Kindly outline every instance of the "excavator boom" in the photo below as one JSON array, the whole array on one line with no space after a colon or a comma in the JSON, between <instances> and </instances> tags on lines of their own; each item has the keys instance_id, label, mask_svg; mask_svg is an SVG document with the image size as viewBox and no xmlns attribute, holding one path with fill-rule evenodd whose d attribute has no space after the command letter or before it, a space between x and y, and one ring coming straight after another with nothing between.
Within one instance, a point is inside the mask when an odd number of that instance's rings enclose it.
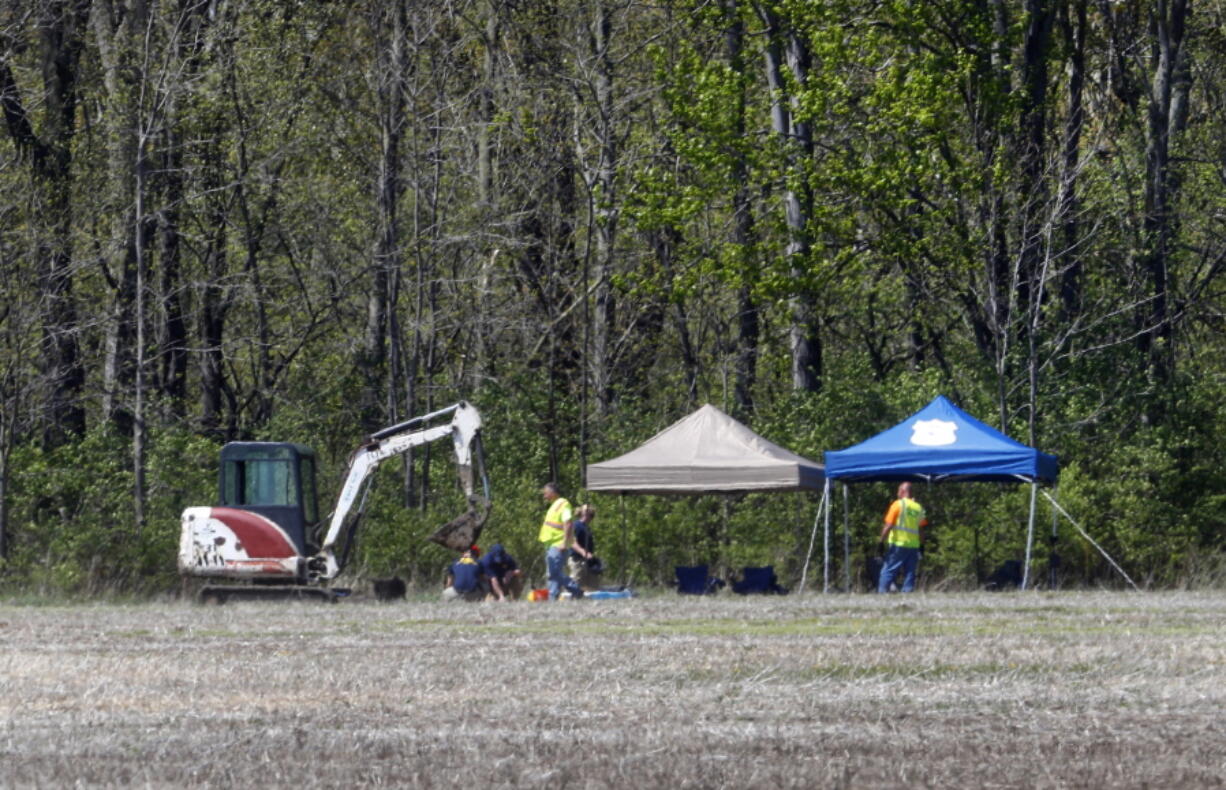
<instances>
[{"instance_id":1,"label":"excavator boom","mask_svg":"<svg viewBox=\"0 0 1226 790\"><path fill-rule=\"evenodd\" d=\"M488 515L489 505L488 482L483 479L483 491L478 495L475 489L473 463L474 450L479 455L481 420L478 411L464 401L447 408L382 430L374 434L351 455L347 475L319 552L308 561L309 572L322 579L333 579L341 568L335 555L336 545L357 504L359 518L367 485L374 471L384 460L402 454L415 447L451 436L455 453L457 470L471 513L477 514L481 526ZM449 423L413 430L416 426L427 425L449 415L451 419Z\"/></svg>"}]
</instances>

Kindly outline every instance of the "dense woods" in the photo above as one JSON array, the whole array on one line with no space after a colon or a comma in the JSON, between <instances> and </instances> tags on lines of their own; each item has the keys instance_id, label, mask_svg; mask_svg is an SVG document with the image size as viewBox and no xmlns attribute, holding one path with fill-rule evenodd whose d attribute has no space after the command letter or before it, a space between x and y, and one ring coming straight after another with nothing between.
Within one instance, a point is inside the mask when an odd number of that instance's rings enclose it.
<instances>
[{"instance_id":1,"label":"dense woods","mask_svg":"<svg viewBox=\"0 0 1226 790\"><path fill-rule=\"evenodd\" d=\"M815 460L892 425L939 393L1019 440L1061 457L1060 500L1137 581L1156 586L1221 580L1226 497L1226 375L1222 268L1226 260L1226 4L1216 0L935 0L921 3L812 0L438 0L8 0L0 10L0 581L7 590L158 590L172 587L181 508L214 502L218 447L235 438L301 441L321 452L324 502L335 493L348 453L369 431L465 398L481 408L496 503L485 540L501 540L539 575L539 485L550 478L599 509L598 547L637 584L666 581L681 563L775 564L790 585L800 576L817 502L794 495L683 499L585 496L583 466L620 453L708 401L774 441ZM447 454L427 448L381 471L356 570L435 585L444 554L424 539L460 502ZM1007 485L919 486L937 527L925 562L930 585L975 586L1001 561L1020 558L1029 493ZM1038 570L1059 554L1059 584L1116 584L1118 577L1077 533L1062 526L1037 549ZM855 570L874 549L889 488L860 486L849 497Z\"/></svg>"}]
</instances>

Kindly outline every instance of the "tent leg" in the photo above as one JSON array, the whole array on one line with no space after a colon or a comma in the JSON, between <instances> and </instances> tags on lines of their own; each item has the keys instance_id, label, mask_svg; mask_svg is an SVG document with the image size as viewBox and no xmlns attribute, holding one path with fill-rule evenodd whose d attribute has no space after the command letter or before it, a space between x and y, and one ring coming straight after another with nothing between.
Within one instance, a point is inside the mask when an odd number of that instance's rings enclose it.
<instances>
[{"instance_id":1,"label":"tent leg","mask_svg":"<svg viewBox=\"0 0 1226 790\"><path fill-rule=\"evenodd\" d=\"M624 588L628 583L628 531L625 508L625 495L623 492L619 497L620 514L622 530L622 553L621 584Z\"/></svg>"},{"instance_id":2,"label":"tent leg","mask_svg":"<svg viewBox=\"0 0 1226 790\"><path fill-rule=\"evenodd\" d=\"M1032 481L1031 486L1030 506L1029 513L1027 537L1021 590L1026 590L1028 585L1031 561L1036 511L1037 489L1037 483Z\"/></svg>"},{"instance_id":3,"label":"tent leg","mask_svg":"<svg viewBox=\"0 0 1226 790\"><path fill-rule=\"evenodd\" d=\"M849 500L848 487L845 483L842 487L843 499L843 507L844 523L843 527L844 543L844 592L850 594L851 592L851 579L849 513Z\"/></svg>"},{"instance_id":4,"label":"tent leg","mask_svg":"<svg viewBox=\"0 0 1226 790\"><path fill-rule=\"evenodd\" d=\"M830 541L831 533L830 500L831 485L828 478L824 484L823 500L826 506L825 511L823 585L823 593L829 593L830 557Z\"/></svg>"}]
</instances>

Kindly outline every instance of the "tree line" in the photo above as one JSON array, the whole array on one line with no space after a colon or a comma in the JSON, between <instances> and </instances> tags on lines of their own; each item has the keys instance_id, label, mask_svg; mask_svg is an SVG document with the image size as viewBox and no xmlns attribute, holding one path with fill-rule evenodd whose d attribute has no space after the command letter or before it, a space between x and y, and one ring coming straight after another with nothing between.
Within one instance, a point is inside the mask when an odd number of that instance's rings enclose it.
<instances>
[{"instance_id":1,"label":"tree line","mask_svg":"<svg viewBox=\"0 0 1226 790\"><path fill-rule=\"evenodd\" d=\"M1226 5L1188 0L822 0L427 0L11 0L0 9L0 552L7 586L78 590L164 584L172 575L179 509L212 501L219 443L250 438L303 441L320 449L333 491L348 452L366 432L465 398L483 410L497 502L489 533L532 556L539 483L554 478L582 498L584 465L620 453L706 401L810 458L864 439L941 393L1016 438L1062 457L1061 497L1135 576L1157 585L1220 579L1223 409L1221 270L1226 259ZM682 560L716 558L726 566L773 562L795 577L807 551L813 502L751 497L734 500L596 500L609 541L639 581L664 581ZM443 558L421 540L454 498L447 465L425 448L381 477L360 568L429 579ZM983 486L931 491L942 523L928 566L934 580L971 585L1019 551L1024 494ZM1111 578L1076 535L1059 532L1039 552L1071 584ZM856 568L872 549L887 491L852 500ZM627 512L624 546L615 514Z\"/></svg>"}]
</instances>

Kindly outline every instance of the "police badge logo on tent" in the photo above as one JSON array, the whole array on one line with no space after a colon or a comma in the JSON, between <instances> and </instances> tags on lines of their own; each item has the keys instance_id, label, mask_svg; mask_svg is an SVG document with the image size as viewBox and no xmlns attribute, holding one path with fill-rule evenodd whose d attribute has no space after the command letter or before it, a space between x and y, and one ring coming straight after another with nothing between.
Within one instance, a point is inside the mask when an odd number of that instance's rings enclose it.
<instances>
[{"instance_id":1,"label":"police badge logo on tent","mask_svg":"<svg viewBox=\"0 0 1226 790\"><path fill-rule=\"evenodd\" d=\"M910 440L911 444L925 447L950 445L956 442L956 433L958 427L956 423L939 419L916 421L913 426L913 433Z\"/></svg>"}]
</instances>

